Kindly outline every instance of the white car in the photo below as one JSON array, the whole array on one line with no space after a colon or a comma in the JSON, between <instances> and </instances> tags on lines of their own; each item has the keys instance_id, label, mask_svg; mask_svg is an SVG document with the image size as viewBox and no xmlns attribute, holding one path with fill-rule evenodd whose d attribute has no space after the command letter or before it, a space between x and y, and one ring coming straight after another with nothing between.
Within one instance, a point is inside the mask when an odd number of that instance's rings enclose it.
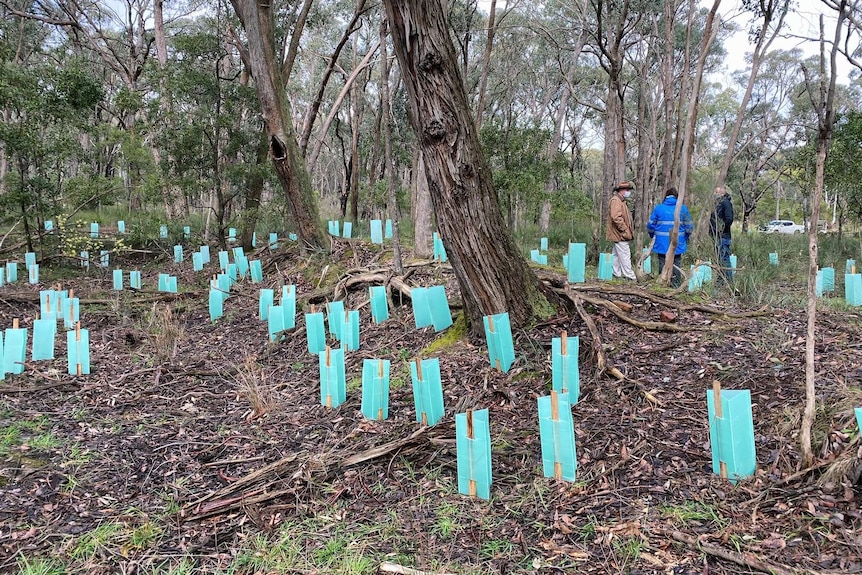
<instances>
[{"instance_id":1,"label":"white car","mask_svg":"<svg viewBox=\"0 0 862 575\"><path fill-rule=\"evenodd\" d=\"M772 233L791 234L802 233L806 231L806 227L789 220L774 220L769 222L765 230L765 233Z\"/></svg>"}]
</instances>

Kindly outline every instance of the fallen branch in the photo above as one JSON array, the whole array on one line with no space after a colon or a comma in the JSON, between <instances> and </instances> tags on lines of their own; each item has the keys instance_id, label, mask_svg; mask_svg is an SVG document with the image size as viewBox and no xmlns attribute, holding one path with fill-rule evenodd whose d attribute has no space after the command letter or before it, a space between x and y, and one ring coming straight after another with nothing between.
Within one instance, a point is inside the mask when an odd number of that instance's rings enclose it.
<instances>
[{"instance_id":1,"label":"fallen branch","mask_svg":"<svg viewBox=\"0 0 862 575\"><path fill-rule=\"evenodd\" d=\"M600 374L606 371L619 380L625 379L625 376L617 369L612 367L608 367L606 357L604 353L602 342L597 328L591 316L587 314L583 307L581 296L577 294L571 293L567 287L564 292L571 300L574 304L580 316L589 330L592 337L592 348L596 356L597 369Z\"/></svg>"},{"instance_id":2,"label":"fallen branch","mask_svg":"<svg viewBox=\"0 0 862 575\"><path fill-rule=\"evenodd\" d=\"M675 540L686 544L695 549L716 557L724 559L745 567L773 575L798 575L798 571L789 567L769 562L749 552L736 552L717 545L710 544L691 536L675 530L667 531L660 528L658 531L664 535L669 536ZM806 568L805 573L814 573Z\"/></svg>"},{"instance_id":3,"label":"fallen branch","mask_svg":"<svg viewBox=\"0 0 862 575\"><path fill-rule=\"evenodd\" d=\"M399 575L454 575L446 572L434 572L424 571L388 562L382 562L378 567L378 573L391 573Z\"/></svg>"}]
</instances>

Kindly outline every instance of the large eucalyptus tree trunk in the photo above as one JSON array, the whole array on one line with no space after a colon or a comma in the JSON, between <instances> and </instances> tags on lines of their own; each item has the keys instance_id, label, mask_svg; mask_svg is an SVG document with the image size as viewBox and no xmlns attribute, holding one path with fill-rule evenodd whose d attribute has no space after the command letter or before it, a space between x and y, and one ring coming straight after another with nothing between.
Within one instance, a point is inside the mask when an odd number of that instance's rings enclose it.
<instances>
[{"instance_id":1,"label":"large eucalyptus tree trunk","mask_svg":"<svg viewBox=\"0 0 862 575\"><path fill-rule=\"evenodd\" d=\"M278 178L286 196L298 235L306 248L323 250L327 244L319 218L317 202L312 189L310 177L298 148L290 113L290 108L284 93L284 84L281 64L276 57L274 41L271 4L260 3L256 0L230 0L245 29L248 45L248 57L265 125L269 135L269 149Z\"/></svg>"},{"instance_id":2,"label":"large eucalyptus tree trunk","mask_svg":"<svg viewBox=\"0 0 862 575\"><path fill-rule=\"evenodd\" d=\"M491 173L481 150L473 116L468 107L466 94L440 0L384 0L395 50L409 95L411 110L410 116L424 156L428 182L441 236L460 286L464 305L474 333L482 331L482 315L508 312L513 325L522 327L534 316L536 304L543 298L538 289L538 281L518 251L511 233L505 226L497 196L492 186Z\"/></svg>"}]
</instances>

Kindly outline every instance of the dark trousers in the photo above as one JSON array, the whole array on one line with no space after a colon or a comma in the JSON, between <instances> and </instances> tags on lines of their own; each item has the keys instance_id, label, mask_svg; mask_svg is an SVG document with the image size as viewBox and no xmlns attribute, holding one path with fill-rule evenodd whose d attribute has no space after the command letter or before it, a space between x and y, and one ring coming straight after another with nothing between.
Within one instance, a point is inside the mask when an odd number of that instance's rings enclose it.
<instances>
[{"instance_id":1,"label":"dark trousers","mask_svg":"<svg viewBox=\"0 0 862 575\"><path fill-rule=\"evenodd\" d=\"M681 254L675 254L673 260L674 267L671 279L671 287L676 288L680 286L682 282L681 263ZM660 274L664 268L666 256L666 254L657 254L658 258L658 269Z\"/></svg>"}]
</instances>

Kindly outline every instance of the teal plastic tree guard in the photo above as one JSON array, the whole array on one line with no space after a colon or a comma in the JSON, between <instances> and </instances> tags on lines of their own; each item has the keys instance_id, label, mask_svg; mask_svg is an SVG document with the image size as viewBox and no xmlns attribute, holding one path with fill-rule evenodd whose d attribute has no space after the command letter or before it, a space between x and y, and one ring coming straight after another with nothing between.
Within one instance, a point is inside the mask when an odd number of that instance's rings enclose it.
<instances>
[{"instance_id":1,"label":"teal plastic tree guard","mask_svg":"<svg viewBox=\"0 0 862 575\"><path fill-rule=\"evenodd\" d=\"M599 280L611 280L613 276L613 262L614 258L612 253L599 253L599 262L597 272L597 276Z\"/></svg>"},{"instance_id":2,"label":"teal plastic tree guard","mask_svg":"<svg viewBox=\"0 0 862 575\"><path fill-rule=\"evenodd\" d=\"M447 255L442 239L438 233L434 231L433 236L433 258L435 261L446 262L448 259Z\"/></svg>"},{"instance_id":3,"label":"teal plastic tree guard","mask_svg":"<svg viewBox=\"0 0 862 575\"><path fill-rule=\"evenodd\" d=\"M229 231L227 241L230 243L235 243L237 240L237 232L236 228L229 228Z\"/></svg>"},{"instance_id":4,"label":"teal plastic tree guard","mask_svg":"<svg viewBox=\"0 0 862 575\"><path fill-rule=\"evenodd\" d=\"M568 337L564 331L561 337L552 339L552 389L564 396L569 405L574 405L578 402L580 389L579 384L579 336Z\"/></svg>"},{"instance_id":5,"label":"teal plastic tree guard","mask_svg":"<svg viewBox=\"0 0 862 575\"><path fill-rule=\"evenodd\" d=\"M95 222L93 222L90 226L90 234L91 238L98 238L99 236L99 224Z\"/></svg>"},{"instance_id":6,"label":"teal plastic tree guard","mask_svg":"<svg viewBox=\"0 0 862 575\"><path fill-rule=\"evenodd\" d=\"M184 226L183 231L184 238L189 238L191 234L191 231L190 226Z\"/></svg>"},{"instance_id":7,"label":"teal plastic tree guard","mask_svg":"<svg viewBox=\"0 0 862 575\"><path fill-rule=\"evenodd\" d=\"M114 269L112 278L113 282L113 290L119 291L123 290L124 282L124 274L122 269Z\"/></svg>"},{"instance_id":8,"label":"teal plastic tree guard","mask_svg":"<svg viewBox=\"0 0 862 575\"><path fill-rule=\"evenodd\" d=\"M539 249L532 249L530 253L530 257L532 262L536 263L540 263L540 256L541 254Z\"/></svg>"},{"instance_id":9,"label":"teal plastic tree guard","mask_svg":"<svg viewBox=\"0 0 862 575\"><path fill-rule=\"evenodd\" d=\"M416 421L424 425L434 425L444 416L444 404L439 362L436 357L424 360L417 359L410 364L416 417Z\"/></svg>"},{"instance_id":10,"label":"teal plastic tree guard","mask_svg":"<svg viewBox=\"0 0 862 575\"><path fill-rule=\"evenodd\" d=\"M489 358L491 365L501 372L507 373L515 358L510 322L508 313L504 313L495 315L483 317L486 339L488 346L489 354Z\"/></svg>"},{"instance_id":11,"label":"teal plastic tree guard","mask_svg":"<svg viewBox=\"0 0 862 575\"><path fill-rule=\"evenodd\" d=\"M691 265L690 268L690 275L688 285L688 291L691 292L698 291L703 288L704 276L701 270L703 266L697 265L699 266Z\"/></svg>"},{"instance_id":12,"label":"teal plastic tree guard","mask_svg":"<svg viewBox=\"0 0 862 575\"><path fill-rule=\"evenodd\" d=\"M25 255L25 267L28 268L34 265L36 265L36 254L33 252L26 252Z\"/></svg>"},{"instance_id":13,"label":"teal plastic tree guard","mask_svg":"<svg viewBox=\"0 0 862 575\"><path fill-rule=\"evenodd\" d=\"M245 257L244 250L241 246L237 246L237 247L232 248L233 256L234 261L237 262L240 258Z\"/></svg>"},{"instance_id":14,"label":"teal plastic tree guard","mask_svg":"<svg viewBox=\"0 0 862 575\"><path fill-rule=\"evenodd\" d=\"M239 277L238 267L236 263L229 263L226 269L225 273L231 281L231 285L235 284L238 281Z\"/></svg>"},{"instance_id":15,"label":"teal plastic tree guard","mask_svg":"<svg viewBox=\"0 0 862 575\"><path fill-rule=\"evenodd\" d=\"M338 341L342 341L345 318L344 302L340 300L327 303L326 307L327 311L327 316L329 329L329 333Z\"/></svg>"},{"instance_id":16,"label":"teal plastic tree guard","mask_svg":"<svg viewBox=\"0 0 862 575\"><path fill-rule=\"evenodd\" d=\"M541 237L540 240L540 250L544 252L548 252L548 238L546 237Z\"/></svg>"},{"instance_id":17,"label":"teal plastic tree guard","mask_svg":"<svg viewBox=\"0 0 862 575\"><path fill-rule=\"evenodd\" d=\"M39 283L39 264L34 264L28 268L28 278L29 284L34 285Z\"/></svg>"},{"instance_id":18,"label":"teal plastic tree guard","mask_svg":"<svg viewBox=\"0 0 862 575\"><path fill-rule=\"evenodd\" d=\"M250 266L249 261L244 254L236 258L236 266L239 277L245 278L249 273Z\"/></svg>"},{"instance_id":19,"label":"teal plastic tree guard","mask_svg":"<svg viewBox=\"0 0 862 575\"><path fill-rule=\"evenodd\" d=\"M770 253L769 254L769 262L771 265L778 266L779 264L779 260L778 253L776 252L772 252Z\"/></svg>"},{"instance_id":20,"label":"teal plastic tree guard","mask_svg":"<svg viewBox=\"0 0 862 575\"><path fill-rule=\"evenodd\" d=\"M205 265L210 263L211 259L210 251L210 247L207 245L202 245L199 250L201 254L202 260Z\"/></svg>"},{"instance_id":21,"label":"teal plastic tree guard","mask_svg":"<svg viewBox=\"0 0 862 575\"><path fill-rule=\"evenodd\" d=\"M158 278L158 291L163 292L168 292L168 282L169 274L163 273L159 273Z\"/></svg>"},{"instance_id":22,"label":"teal plastic tree guard","mask_svg":"<svg viewBox=\"0 0 862 575\"><path fill-rule=\"evenodd\" d=\"M738 259L736 255L730 255L730 259L729 257L730 263L731 273L735 272L737 268L737 265Z\"/></svg>"},{"instance_id":23,"label":"teal plastic tree guard","mask_svg":"<svg viewBox=\"0 0 862 575\"><path fill-rule=\"evenodd\" d=\"M178 284L176 276L168 276L167 291L170 293L176 293L178 290Z\"/></svg>"},{"instance_id":24,"label":"teal plastic tree guard","mask_svg":"<svg viewBox=\"0 0 862 575\"><path fill-rule=\"evenodd\" d=\"M322 312L313 312L305 314L306 332L307 342L309 353L316 354L323 352L326 348L326 334L324 322L324 317Z\"/></svg>"},{"instance_id":25,"label":"teal plastic tree guard","mask_svg":"<svg viewBox=\"0 0 862 575\"><path fill-rule=\"evenodd\" d=\"M221 293L218 289L211 287L209 291L209 300L208 298L210 320L213 322L222 317L224 300Z\"/></svg>"},{"instance_id":26,"label":"teal plastic tree guard","mask_svg":"<svg viewBox=\"0 0 862 575\"><path fill-rule=\"evenodd\" d=\"M165 240L168 236L168 226L166 225L160 225L160 238Z\"/></svg>"},{"instance_id":27,"label":"teal plastic tree guard","mask_svg":"<svg viewBox=\"0 0 862 575\"><path fill-rule=\"evenodd\" d=\"M99 266L106 269L107 269L109 265L110 257L110 252L106 250L100 250Z\"/></svg>"},{"instance_id":28,"label":"teal plastic tree guard","mask_svg":"<svg viewBox=\"0 0 862 575\"><path fill-rule=\"evenodd\" d=\"M89 252L87 251L80 251L81 268L82 267L88 270L90 265ZM7 277L8 275L8 269L7 271Z\"/></svg>"},{"instance_id":29,"label":"teal plastic tree guard","mask_svg":"<svg viewBox=\"0 0 862 575\"><path fill-rule=\"evenodd\" d=\"M182 245L176 245L173 247L174 261L176 263L182 263L184 259L183 249Z\"/></svg>"},{"instance_id":30,"label":"teal plastic tree guard","mask_svg":"<svg viewBox=\"0 0 862 575\"><path fill-rule=\"evenodd\" d=\"M0 266L0 287L2 287L6 282L6 270L5 266Z\"/></svg>"},{"instance_id":31,"label":"teal plastic tree guard","mask_svg":"<svg viewBox=\"0 0 862 575\"><path fill-rule=\"evenodd\" d=\"M261 264L260 260L253 260L249 262L249 270L252 283L261 283L263 280L262 264Z\"/></svg>"},{"instance_id":32,"label":"teal plastic tree guard","mask_svg":"<svg viewBox=\"0 0 862 575\"><path fill-rule=\"evenodd\" d=\"M383 421L388 418L390 361L381 359L367 359L363 360L362 383L361 411L367 419Z\"/></svg>"},{"instance_id":33,"label":"teal plastic tree guard","mask_svg":"<svg viewBox=\"0 0 862 575\"><path fill-rule=\"evenodd\" d=\"M706 392L708 409L710 441L714 473L726 476L733 484L740 479L753 475L756 470L756 460L750 390L722 390L715 387ZM720 393L720 400L716 403L716 397Z\"/></svg>"},{"instance_id":34,"label":"teal plastic tree guard","mask_svg":"<svg viewBox=\"0 0 862 575\"><path fill-rule=\"evenodd\" d=\"M3 367L2 362L5 353L5 349L2 332L0 332L0 381L5 380L5 371Z\"/></svg>"},{"instance_id":35,"label":"teal plastic tree guard","mask_svg":"<svg viewBox=\"0 0 862 575\"><path fill-rule=\"evenodd\" d=\"M56 316L53 314L48 318L35 319L33 325L33 336L31 356L34 361L45 360L53 360L55 356L55 336L57 332Z\"/></svg>"},{"instance_id":36,"label":"teal plastic tree guard","mask_svg":"<svg viewBox=\"0 0 862 575\"><path fill-rule=\"evenodd\" d=\"M572 482L576 481L577 462L574 429L571 408L566 394L562 394L552 391L550 396L538 397L538 403L541 450L544 476Z\"/></svg>"},{"instance_id":37,"label":"teal plastic tree guard","mask_svg":"<svg viewBox=\"0 0 862 575\"><path fill-rule=\"evenodd\" d=\"M823 282L823 291L831 293L835 291L835 267L826 267L821 269Z\"/></svg>"},{"instance_id":38,"label":"teal plastic tree guard","mask_svg":"<svg viewBox=\"0 0 862 575\"><path fill-rule=\"evenodd\" d=\"M225 273L216 275L216 286L220 291L224 300L229 297L230 291L232 284L230 277Z\"/></svg>"},{"instance_id":39,"label":"teal plastic tree guard","mask_svg":"<svg viewBox=\"0 0 862 575\"><path fill-rule=\"evenodd\" d=\"M89 333L87 329L81 329L79 324L76 324L76 329L67 332L67 343L68 373L71 375L86 375L90 374L90 356Z\"/></svg>"},{"instance_id":40,"label":"teal plastic tree guard","mask_svg":"<svg viewBox=\"0 0 862 575\"><path fill-rule=\"evenodd\" d=\"M284 323L285 329L292 329L295 327L296 305L296 290L295 285L291 284L287 285L283 285L281 289L281 304L283 308Z\"/></svg>"},{"instance_id":41,"label":"teal plastic tree guard","mask_svg":"<svg viewBox=\"0 0 862 575\"><path fill-rule=\"evenodd\" d=\"M845 274L845 297L847 305L858 306L862 305L862 274Z\"/></svg>"},{"instance_id":42,"label":"teal plastic tree guard","mask_svg":"<svg viewBox=\"0 0 862 575\"><path fill-rule=\"evenodd\" d=\"M256 248L257 246L257 240L256 231L254 231L252 237L251 244L252 248Z\"/></svg>"},{"instance_id":43,"label":"teal plastic tree guard","mask_svg":"<svg viewBox=\"0 0 862 575\"><path fill-rule=\"evenodd\" d=\"M2 361L3 363L2 368L4 373L15 374L23 374L26 357L27 338L28 333L26 328L19 328L16 319L12 328L6 328L5 333Z\"/></svg>"},{"instance_id":44,"label":"teal plastic tree guard","mask_svg":"<svg viewBox=\"0 0 862 575\"><path fill-rule=\"evenodd\" d=\"M856 273L855 268L856 268L856 264L855 259L849 259L847 260L846 261L846 266L845 273L849 274L854 273Z\"/></svg>"},{"instance_id":45,"label":"teal plastic tree guard","mask_svg":"<svg viewBox=\"0 0 862 575\"><path fill-rule=\"evenodd\" d=\"M54 224L52 220L45 220L44 225L44 227L45 231L50 232L54 230Z\"/></svg>"},{"instance_id":46,"label":"teal plastic tree guard","mask_svg":"<svg viewBox=\"0 0 862 575\"><path fill-rule=\"evenodd\" d=\"M413 288L411 292L412 304L416 328L420 329L432 325L437 333L447 328L453 323L449 306L443 286L432 286L427 288L419 287Z\"/></svg>"},{"instance_id":47,"label":"teal plastic tree guard","mask_svg":"<svg viewBox=\"0 0 862 575\"><path fill-rule=\"evenodd\" d=\"M392 239L393 237L393 224L391 219L387 219L385 223L385 227L384 238L387 239Z\"/></svg>"},{"instance_id":48,"label":"teal plastic tree guard","mask_svg":"<svg viewBox=\"0 0 862 575\"><path fill-rule=\"evenodd\" d=\"M121 234L125 234L126 232L126 228L125 221L120 219L117 223L118 233Z\"/></svg>"},{"instance_id":49,"label":"teal plastic tree guard","mask_svg":"<svg viewBox=\"0 0 862 575\"><path fill-rule=\"evenodd\" d=\"M382 245L383 241L383 229L381 220L370 220L370 230L371 242L374 244Z\"/></svg>"},{"instance_id":50,"label":"teal plastic tree guard","mask_svg":"<svg viewBox=\"0 0 862 575\"><path fill-rule=\"evenodd\" d=\"M822 270L817 270L816 274L815 283L815 293L816 297L822 297L823 293L823 277Z\"/></svg>"},{"instance_id":51,"label":"teal plastic tree guard","mask_svg":"<svg viewBox=\"0 0 862 575\"><path fill-rule=\"evenodd\" d=\"M136 270L129 272L129 284L130 288L137 289L142 289L142 275L141 271Z\"/></svg>"},{"instance_id":52,"label":"teal plastic tree guard","mask_svg":"<svg viewBox=\"0 0 862 575\"><path fill-rule=\"evenodd\" d=\"M259 319L263 321L267 321L269 317L270 309L274 304L274 289L261 289L259 299Z\"/></svg>"},{"instance_id":53,"label":"teal plastic tree guard","mask_svg":"<svg viewBox=\"0 0 862 575\"><path fill-rule=\"evenodd\" d=\"M650 248L644 248L642 252L643 262L641 268L643 273L648 274L652 273L652 261L651 252Z\"/></svg>"},{"instance_id":54,"label":"teal plastic tree guard","mask_svg":"<svg viewBox=\"0 0 862 575\"><path fill-rule=\"evenodd\" d=\"M46 313L57 311L60 304L60 298L59 293L55 290L40 290L39 298L40 300L40 315L44 317ZM58 311L62 312L61 306Z\"/></svg>"},{"instance_id":55,"label":"teal plastic tree guard","mask_svg":"<svg viewBox=\"0 0 862 575\"><path fill-rule=\"evenodd\" d=\"M340 221L336 220L330 220L328 223L329 234L336 237L340 236Z\"/></svg>"},{"instance_id":56,"label":"teal plastic tree guard","mask_svg":"<svg viewBox=\"0 0 862 575\"><path fill-rule=\"evenodd\" d=\"M360 319L358 310L345 311L345 319L343 327L342 338L343 349L346 351L357 351L360 346Z\"/></svg>"},{"instance_id":57,"label":"teal plastic tree guard","mask_svg":"<svg viewBox=\"0 0 862 575\"><path fill-rule=\"evenodd\" d=\"M346 239L350 239L352 236L352 222L344 222L342 232L342 237Z\"/></svg>"},{"instance_id":58,"label":"teal plastic tree guard","mask_svg":"<svg viewBox=\"0 0 862 575\"><path fill-rule=\"evenodd\" d=\"M6 263L6 281L9 283L13 283L17 282L18 277L17 270L17 262L10 262L12 261Z\"/></svg>"},{"instance_id":59,"label":"teal plastic tree guard","mask_svg":"<svg viewBox=\"0 0 862 575\"><path fill-rule=\"evenodd\" d=\"M278 234L276 233L271 233L270 232L269 237L268 247L270 251L278 249Z\"/></svg>"},{"instance_id":60,"label":"teal plastic tree guard","mask_svg":"<svg viewBox=\"0 0 862 575\"><path fill-rule=\"evenodd\" d=\"M286 337L281 333L285 330L284 321L284 310L282 305L274 305L269 308L268 325L269 340L273 342L286 340Z\"/></svg>"},{"instance_id":61,"label":"teal plastic tree guard","mask_svg":"<svg viewBox=\"0 0 862 575\"><path fill-rule=\"evenodd\" d=\"M298 235L295 233L289 233L288 236L289 240L294 242L298 241Z\"/></svg>"},{"instance_id":62,"label":"teal plastic tree guard","mask_svg":"<svg viewBox=\"0 0 862 575\"><path fill-rule=\"evenodd\" d=\"M321 404L327 407L334 408L342 404L346 399L346 383L345 374L344 353L343 349L332 349L326 346L325 350L319 353L320 376Z\"/></svg>"},{"instance_id":63,"label":"teal plastic tree guard","mask_svg":"<svg viewBox=\"0 0 862 575\"><path fill-rule=\"evenodd\" d=\"M218 251L219 266L222 271L226 271L229 264L229 255L227 251Z\"/></svg>"},{"instance_id":64,"label":"teal plastic tree guard","mask_svg":"<svg viewBox=\"0 0 862 575\"><path fill-rule=\"evenodd\" d=\"M862 407L859 407L854 409L858 427L860 432L860 435L862 435Z\"/></svg>"},{"instance_id":65,"label":"teal plastic tree guard","mask_svg":"<svg viewBox=\"0 0 862 575\"><path fill-rule=\"evenodd\" d=\"M563 263L563 267L566 271L568 275L569 267L569 256L567 252L565 255L564 253L562 257Z\"/></svg>"},{"instance_id":66,"label":"teal plastic tree guard","mask_svg":"<svg viewBox=\"0 0 862 575\"><path fill-rule=\"evenodd\" d=\"M67 329L71 329L80 321L80 315L79 298L73 297L68 297L63 300L63 317L64 327Z\"/></svg>"},{"instance_id":67,"label":"teal plastic tree guard","mask_svg":"<svg viewBox=\"0 0 862 575\"><path fill-rule=\"evenodd\" d=\"M204 263L203 262L203 255L199 252L193 252L192 257L193 271L198 272L203 270Z\"/></svg>"},{"instance_id":68,"label":"teal plastic tree guard","mask_svg":"<svg viewBox=\"0 0 862 575\"><path fill-rule=\"evenodd\" d=\"M456 424L457 468L459 493L473 497L478 497L486 500L490 499L490 489L492 481L491 464L491 448L488 409L468 412L455 415Z\"/></svg>"},{"instance_id":69,"label":"teal plastic tree guard","mask_svg":"<svg viewBox=\"0 0 862 575\"><path fill-rule=\"evenodd\" d=\"M389 318L388 304L385 286L370 286L369 291L371 313L373 321L378 325Z\"/></svg>"}]
</instances>

